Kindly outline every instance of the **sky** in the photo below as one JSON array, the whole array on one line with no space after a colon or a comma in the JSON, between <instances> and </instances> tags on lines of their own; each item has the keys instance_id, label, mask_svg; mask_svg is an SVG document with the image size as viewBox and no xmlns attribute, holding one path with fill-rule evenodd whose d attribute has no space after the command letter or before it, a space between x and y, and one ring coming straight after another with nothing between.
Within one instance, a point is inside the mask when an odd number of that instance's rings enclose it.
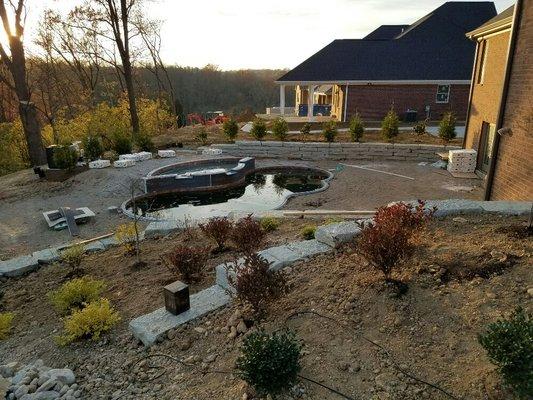
<instances>
[{"instance_id":1,"label":"sky","mask_svg":"<svg viewBox=\"0 0 533 400\"><path fill-rule=\"evenodd\" d=\"M273 69L292 68L335 39L360 38L379 26L385 24L409 24L441 5L444 0L151 0L145 10L148 16L162 20L162 57L165 63L184 66L203 67L208 64L213 64L223 70L246 69ZM28 16L26 28L31 34L45 8L50 7L65 11L79 0L28 0ZM494 0L499 13L513 4L514 0Z\"/></svg>"}]
</instances>

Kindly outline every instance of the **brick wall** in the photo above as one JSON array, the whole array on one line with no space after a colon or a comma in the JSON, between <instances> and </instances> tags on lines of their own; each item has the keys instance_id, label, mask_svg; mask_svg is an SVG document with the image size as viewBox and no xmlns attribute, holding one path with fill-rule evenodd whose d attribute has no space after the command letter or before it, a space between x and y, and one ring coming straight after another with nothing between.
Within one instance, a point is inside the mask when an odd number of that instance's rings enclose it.
<instances>
[{"instance_id":1,"label":"brick wall","mask_svg":"<svg viewBox=\"0 0 533 400\"><path fill-rule=\"evenodd\" d=\"M523 0L521 23L518 32L504 117L503 127L512 128L512 136L501 136L491 196L491 200L509 199L516 200L533 200L533 64L531 57L533 50L533 0Z\"/></svg>"},{"instance_id":2,"label":"brick wall","mask_svg":"<svg viewBox=\"0 0 533 400\"><path fill-rule=\"evenodd\" d=\"M365 85L349 86L348 90L347 111L347 121L357 111L361 114L363 119L370 120L380 120L386 115L393 102L396 112L402 117L407 108L417 110L419 120L425 119L425 106L429 105L431 109L431 119L439 120L444 112L453 111L459 120L465 121L470 85L451 85L449 103L436 103L437 84L430 85Z\"/></svg>"}]
</instances>

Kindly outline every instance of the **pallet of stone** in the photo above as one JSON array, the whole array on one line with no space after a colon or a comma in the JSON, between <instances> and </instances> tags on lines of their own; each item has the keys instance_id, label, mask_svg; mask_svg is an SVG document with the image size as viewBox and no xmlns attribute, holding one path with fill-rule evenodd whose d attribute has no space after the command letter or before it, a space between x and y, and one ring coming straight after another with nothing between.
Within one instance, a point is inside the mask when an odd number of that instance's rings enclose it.
<instances>
[{"instance_id":1,"label":"pallet of stone","mask_svg":"<svg viewBox=\"0 0 533 400\"><path fill-rule=\"evenodd\" d=\"M113 165L116 168L125 168L133 166L136 164L136 161L132 159L118 159L120 160L116 160Z\"/></svg>"},{"instance_id":2,"label":"pallet of stone","mask_svg":"<svg viewBox=\"0 0 533 400\"><path fill-rule=\"evenodd\" d=\"M90 169L100 169L104 168L109 167L111 166L111 162L108 160L104 160L98 159L100 160L95 160L88 163Z\"/></svg>"},{"instance_id":3,"label":"pallet of stone","mask_svg":"<svg viewBox=\"0 0 533 400\"><path fill-rule=\"evenodd\" d=\"M158 156L162 158L172 158L176 156L176 152L173 150L159 150L158 152Z\"/></svg>"}]
</instances>

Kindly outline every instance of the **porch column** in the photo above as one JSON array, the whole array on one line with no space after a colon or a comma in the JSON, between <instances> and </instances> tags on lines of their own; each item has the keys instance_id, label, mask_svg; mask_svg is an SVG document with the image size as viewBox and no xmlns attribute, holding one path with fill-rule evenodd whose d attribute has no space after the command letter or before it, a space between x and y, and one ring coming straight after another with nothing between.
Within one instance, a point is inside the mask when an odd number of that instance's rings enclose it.
<instances>
[{"instance_id":1,"label":"porch column","mask_svg":"<svg viewBox=\"0 0 533 400\"><path fill-rule=\"evenodd\" d=\"M280 85L280 114L283 115L285 114L285 85L281 84L283 85Z\"/></svg>"},{"instance_id":2,"label":"porch column","mask_svg":"<svg viewBox=\"0 0 533 400\"><path fill-rule=\"evenodd\" d=\"M308 117L309 121L312 121L313 119L313 114L314 96L314 92L315 86L313 85L309 85L308 88Z\"/></svg>"}]
</instances>

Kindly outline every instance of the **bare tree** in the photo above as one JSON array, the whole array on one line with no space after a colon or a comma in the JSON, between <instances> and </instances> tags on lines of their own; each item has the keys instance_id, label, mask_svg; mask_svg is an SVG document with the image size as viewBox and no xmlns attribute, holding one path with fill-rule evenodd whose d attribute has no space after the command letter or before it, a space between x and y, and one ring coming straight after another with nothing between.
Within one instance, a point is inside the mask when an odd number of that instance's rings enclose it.
<instances>
[{"instance_id":1,"label":"bare tree","mask_svg":"<svg viewBox=\"0 0 533 400\"><path fill-rule=\"evenodd\" d=\"M35 105L31 102L31 93L28 85L26 65L26 57L23 43L25 12L25 7L24 0L12 1L0 0L0 17L4 31L8 39L7 47L0 43L0 62L5 68L8 74L4 75L0 75L0 79L16 93L19 103L18 107L25 134L31 165L40 165L45 163L46 159L41 136L41 131L37 116ZM13 26L10 22L10 13L13 20Z\"/></svg>"}]
</instances>

